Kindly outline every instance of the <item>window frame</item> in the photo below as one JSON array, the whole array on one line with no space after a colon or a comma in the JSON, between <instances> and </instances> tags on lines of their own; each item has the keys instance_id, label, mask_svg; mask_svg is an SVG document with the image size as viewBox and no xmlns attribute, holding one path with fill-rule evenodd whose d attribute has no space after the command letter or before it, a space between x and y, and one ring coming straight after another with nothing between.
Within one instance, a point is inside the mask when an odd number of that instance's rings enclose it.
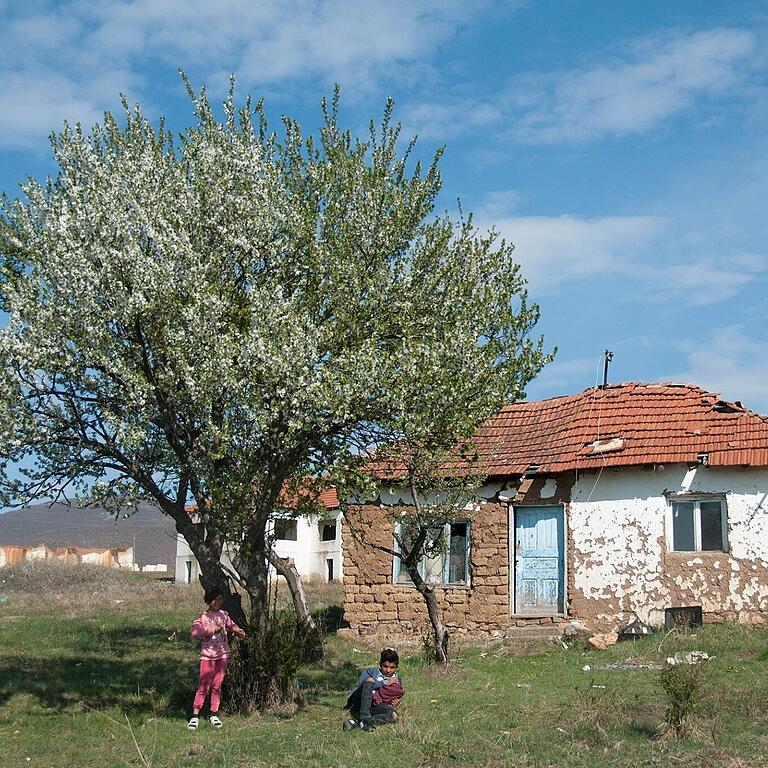
<instances>
[{"instance_id":1,"label":"window frame","mask_svg":"<svg viewBox=\"0 0 768 768\"><path fill-rule=\"evenodd\" d=\"M667 551L671 553L692 555L711 554L729 554L728 527L728 511L725 494L714 494L712 495L668 495L667 500ZM701 504L707 502L719 502L720 509L721 541L722 545L720 549L702 549ZM675 549L674 512L674 504L687 502L693 504L693 536L695 549Z\"/></svg>"},{"instance_id":2,"label":"window frame","mask_svg":"<svg viewBox=\"0 0 768 768\"><path fill-rule=\"evenodd\" d=\"M296 518L284 517L279 517L274 519L273 524L273 529L272 533L275 541L279 541L298 542L298 522ZM293 537L286 538L279 535L279 527L281 526L292 527Z\"/></svg>"},{"instance_id":3,"label":"window frame","mask_svg":"<svg viewBox=\"0 0 768 768\"><path fill-rule=\"evenodd\" d=\"M472 538L471 533L471 520L464 518L457 518L433 527L442 529L442 533L445 538L445 552L441 554L442 562L439 581L431 581L430 583L447 588L470 588L472 580L471 563ZM451 526L458 524L466 525L466 534L465 569L466 579L462 581L456 581L452 582L448 580L450 566ZM400 547L393 535L394 550L399 553L393 557L392 580L393 585L411 587L413 583L407 575L405 580L399 580L402 569L402 562L399 555ZM419 562L418 571L422 578L426 579L426 565L428 557L424 555ZM395 533L399 535L401 528L399 522L395 526Z\"/></svg>"},{"instance_id":4,"label":"window frame","mask_svg":"<svg viewBox=\"0 0 768 768\"><path fill-rule=\"evenodd\" d=\"M338 539L338 522L334 519L326 519L319 522L319 534L320 542L324 544L335 543ZM334 530L334 534L332 538L325 538L325 529L332 526Z\"/></svg>"}]
</instances>

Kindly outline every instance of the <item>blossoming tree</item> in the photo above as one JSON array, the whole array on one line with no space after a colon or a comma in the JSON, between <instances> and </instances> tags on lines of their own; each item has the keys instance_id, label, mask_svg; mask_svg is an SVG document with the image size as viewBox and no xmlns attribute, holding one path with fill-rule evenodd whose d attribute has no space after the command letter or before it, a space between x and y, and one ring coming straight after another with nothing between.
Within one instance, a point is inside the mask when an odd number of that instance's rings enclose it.
<instances>
[{"instance_id":1,"label":"blossoming tree","mask_svg":"<svg viewBox=\"0 0 768 768\"><path fill-rule=\"evenodd\" d=\"M196 120L177 141L162 123L154 128L137 107L118 117L109 114L89 132L68 126L51 140L59 174L44 183L28 181L19 200L3 199L0 214L0 306L10 317L0 334L0 479L7 503L78 491L97 495L104 503L150 498L173 520L200 563L202 585L222 588L237 613L220 560L226 542L237 542L234 575L248 593L250 618L258 624L266 615L270 517L285 489L311 475L321 484L363 450L412 425L462 435L504 401L518 396L546 359L541 342L528 339L539 313L525 302L524 284L507 245L433 210L441 184L437 155L426 168L412 160L413 143L398 152L399 128L391 122L391 104L367 141L358 141L337 126L338 95L323 110L324 121L317 137L304 139L299 124L285 117L279 133L270 132L260 104L236 105L232 89L219 120L205 95L191 92ZM191 501L198 506L195 518L184 509Z\"/></svg>"}]
</instances>

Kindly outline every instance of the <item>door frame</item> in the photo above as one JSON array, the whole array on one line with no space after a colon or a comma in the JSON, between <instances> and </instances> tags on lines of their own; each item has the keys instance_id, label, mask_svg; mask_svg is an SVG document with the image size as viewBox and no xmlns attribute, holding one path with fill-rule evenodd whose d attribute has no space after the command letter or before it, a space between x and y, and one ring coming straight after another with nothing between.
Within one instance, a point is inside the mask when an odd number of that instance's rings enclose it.
<instances>
[{"instance_id":1,"label":"door frame","mask_svg":"<svg viewBox=\"0 0 768 768\"><path fill-rule=\"evenodd\" d=\"M513 504L511 501L508 505L507 521L508 525L508 564L509 582L508 586L509 602L509 616L517 618L542 618L551 616L562 617L568 617L568 536L568 505L564 503L554 504ZM516 528L516 509L526 507L550 507L560 507L562 514L562 532L563 550L561 554L562 560L562 597L563 611L537 614L533 613L516 613L516 563L515 550Z\"/></svg>"}]
</instances>

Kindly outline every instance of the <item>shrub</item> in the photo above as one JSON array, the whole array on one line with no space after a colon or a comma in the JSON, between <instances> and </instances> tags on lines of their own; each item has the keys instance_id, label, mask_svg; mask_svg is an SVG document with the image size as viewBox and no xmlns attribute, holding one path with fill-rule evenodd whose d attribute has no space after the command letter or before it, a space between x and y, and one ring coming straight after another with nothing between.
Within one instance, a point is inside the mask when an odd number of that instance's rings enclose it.
<instances>
[{"instance_id":1,"label":"shrub","mask_svg":"<svg viewBox=\"0 0 768 768\"><path fill-rule=\"evenodd\" d=\"M700 664L684 664L668 665L659 673L659 683L664 692L666 700L665 724L667 733L671 733L678 739L684 738L688 733L690 719L699 707L704 689L705 677L704 667Z\"/></svg>"},{"instance_id":2,"label":"shrub","mask_svg":"<svg viewBox=\"0 0 768 768\"><path fill-rule=\"evenodd\" d=\"M305 657L308 639L306 633L297 626L295 615L287 611L276 611L270 618L267 628L260 632L251 627L246 638L237 640L231 654L223 691L224 704L229 711L248 714L255 710L272 709L283 709L294 710L303 707L304 701L296 681L297 672Z\"/></svg>"}]
</instances>

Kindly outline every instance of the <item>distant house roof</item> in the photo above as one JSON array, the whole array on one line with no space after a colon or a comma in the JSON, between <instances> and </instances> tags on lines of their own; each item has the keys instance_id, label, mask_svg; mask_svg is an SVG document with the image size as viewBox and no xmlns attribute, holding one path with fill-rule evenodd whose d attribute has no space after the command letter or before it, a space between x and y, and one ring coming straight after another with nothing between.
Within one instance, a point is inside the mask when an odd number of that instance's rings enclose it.
<instances>
[{"instance_id":1,"label":"distant house roof","mask_svg":"<svg viewBox=\"0 0 768 768\"><path fill-rule=\"evenodd\" d=\"M299 506L300 498L311 499L328 511L339 509L339 501L335 487L326 488L320 491L316 498L312 498L316 492L315 486L316 482L313 478L307 478L302 484L298 491L291 489L284 488L280 495L279 502L285 509L293 509Z\"/></svg>"},{"instance_id":2,"label":"distant house roof","mask_svg":"<svg viewBox=\"0 0 768 768\"><path fill-rule=\"evenodd\" d=\"M747 409L739 402L729 402L692 384L664 383L657 384L627 383L587 389L577 394L530 402L524 401L506 406L479 429L474 440L489 475L513 475L527 473L554 473L577 469L700 461L712 466L768 466L768 418Z\"/></svg>"}]
</instances>

